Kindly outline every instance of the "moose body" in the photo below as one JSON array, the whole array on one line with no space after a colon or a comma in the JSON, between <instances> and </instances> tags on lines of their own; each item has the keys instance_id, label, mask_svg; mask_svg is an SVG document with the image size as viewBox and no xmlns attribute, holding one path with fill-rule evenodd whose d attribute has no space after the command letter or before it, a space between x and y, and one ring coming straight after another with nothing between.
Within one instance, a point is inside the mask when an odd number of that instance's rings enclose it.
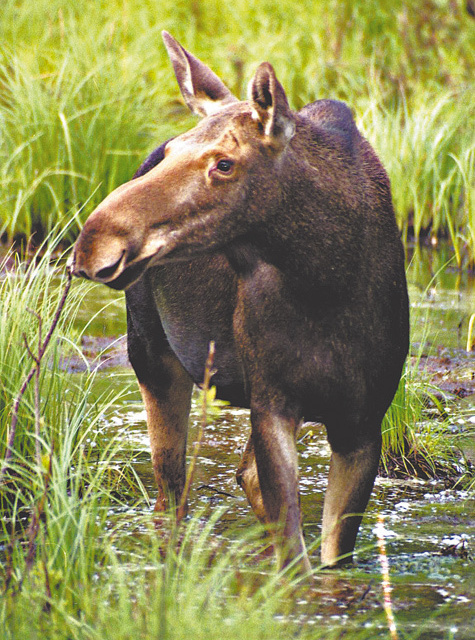
<instances>
[{"instance_id":1,"label":"moose body","mask_svg":"<svg viewBox=\"0 0 475 640\"><path fill-rule=\"evenodd\" d=\"M257 516L274 529L280 565L301 556L302 567L309 568L300 522L296 436L303 420L324 422L332 452L323 516L321 560L329 566L352 554L360 522L374 483L381 451L381 422L397 388L408 347L408 304L403 252L392 207L389 180L374 151L357 130L349 108L337 101L321 100L293 113L269 63L261 63L252 81L248 101L238 101L211 70L165 33L164 38L186 104L203 119L195 128L163 144L142 165L134 179L112 192L89 217L76 244L71 262L74 273L126 291L129 357L138 379L147 412L153 467L158 486L157 511L180 501L185 481L186 436L193 383L201 384L210 340L216 343L213 380L218 396L251 410L251 434L236 476Z\"/></svg>"}]
</instances>

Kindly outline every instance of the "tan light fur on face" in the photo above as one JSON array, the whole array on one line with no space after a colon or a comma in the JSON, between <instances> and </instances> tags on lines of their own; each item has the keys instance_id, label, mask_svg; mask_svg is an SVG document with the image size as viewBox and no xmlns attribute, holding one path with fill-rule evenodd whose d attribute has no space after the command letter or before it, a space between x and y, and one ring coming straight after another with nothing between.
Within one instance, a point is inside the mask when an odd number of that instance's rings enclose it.
<instances>
[{"instance_id":1,"label":"tan light fur on face","mask_svg":"<svg viewBox=\"0 0 475 640\"><path fill-rule=\"evenodd\" d=\"M70 265L74 273L122 289L131 285L151 266L167 261L184 259L219 246L243 232L242 227L232 228L233 212L246 206L244 192L250 176L258 175L260 155L268 153L282 154L295 133L295 123L283 89L277 80L270 64L264 63L259 66L250 85L248 101L239 102L210 69L184 49L168 33L163 36L184 99L191 111L203 118L195 128L170 142L163 160L145 175L118 188L103 201L88 219L76 244ZM229 171L221 171L218 162L223 159L232 163ZM212 230L221 226L220 237Z\"/></svg>"},{"instance_id":2,"label":"tan light fur on face","mask_svg":"<svg viewBox=\"0 0 475 640\"><path fill-rule=\"evenodd\" d=\"M172 252L179 243L186 256L188 243L191 251L196 251L197 242L195 230L199 220L200 228L207 227L209 234L201 234L201 243L207 251L216 241L210 236L223 212L223 204L241 203L242 187L237 183L244 180L259 156L258 127L246 102L222 106L223 115L207 118L193 130L174 139L167 144L163 161L141 177L119 187L108 196L90 216L76 245L74 256L74 272L101 282L112 282L128 272L135 276L134 268L140 276L143 269L158 264ZM227 174L219 171L219 160L231 161L233 169ZM132 276L126 287L137 279Z\"/></svg>"}]
</instances>

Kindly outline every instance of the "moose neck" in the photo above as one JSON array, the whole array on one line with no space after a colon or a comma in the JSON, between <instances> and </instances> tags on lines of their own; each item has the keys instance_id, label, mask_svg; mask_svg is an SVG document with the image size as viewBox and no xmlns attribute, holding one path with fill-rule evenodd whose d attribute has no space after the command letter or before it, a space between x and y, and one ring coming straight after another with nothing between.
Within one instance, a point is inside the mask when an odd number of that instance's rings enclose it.
<instances>
[{"instance_id":1,"label":"moose neck","mask_svg":"<svg viewBox=\"0 0 475 640\"><path fill-rule=\"evenodd\" d=\"M316 295L323 298L349 295L356 285L360 265L361 253L358 249L360 238L360 230L357 221L344 203L335 198L332 208L328 209L323 203L328 197L323 186L319 184L318 172L293 152L285 168L285 190L280 188L278 204L261 216L261 221L250 228L246 234L239 237L224 248L224 253L239 278L249 279L261 264L269 264L277 269L290 290L299 296ZM334 269L336 256L344 265L339 264L338 269ZM250 217L258 213L249 211ZM315 207L321 200L322 206Z\"/></svg>"}]
</instances>

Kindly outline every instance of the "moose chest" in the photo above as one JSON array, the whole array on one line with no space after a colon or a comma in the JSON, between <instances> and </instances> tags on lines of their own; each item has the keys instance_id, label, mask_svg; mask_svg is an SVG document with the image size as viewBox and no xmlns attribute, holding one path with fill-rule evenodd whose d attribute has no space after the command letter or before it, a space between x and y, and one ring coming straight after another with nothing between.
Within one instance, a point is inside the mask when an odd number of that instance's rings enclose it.
<instances>
[{"instance_id":1,"label":"moose chest","mask_svg":"<svg viewBox=\"0 0 475 640\"><path fill-rule=\"evenodd\" d=\"M310 357L315 333L313 325L288 297L277 270L269 265L263 264L250 275L238 278L224 256L219 254L151 270L149 283L165 334L172 349L195 383L202 383L209 342L213 340L216 345L214 384L221 388L231 385L244 385L244 379L258 369L266 379L293 366L296 374L306 354Z\"/></svg>"},{"instance_id":2,"label":"moose chest","mask_svg":"<svg viewBox=\"0 0 475 640\"><path fill-rule=\"evenodd\" d=\"M233 318L236 302L236 279L224 256L216 254L151 270L149 281L160 320L171 348L195 383L200 385L204 378L204 368L210 341L215 341L216 351L214 366L216 373L212 382L219 387L242 385L242 365L236 351L233 332Z\"/></svg>"}]
</instances>

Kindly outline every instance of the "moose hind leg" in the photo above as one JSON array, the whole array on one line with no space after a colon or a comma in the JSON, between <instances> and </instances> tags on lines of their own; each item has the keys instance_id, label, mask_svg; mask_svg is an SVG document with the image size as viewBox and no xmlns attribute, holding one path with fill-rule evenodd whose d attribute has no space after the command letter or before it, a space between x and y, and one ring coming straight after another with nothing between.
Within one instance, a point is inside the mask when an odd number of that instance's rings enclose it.
<instances>
[{"instance_id":1,"label":"moose hind leg","mask_svg":"<svg viewBox=\"0 0 475 640\"><path fill-rule=\"evenodd\" d=\"M253 440L251 435L248 441L239 466L236 475L237 482L243 489L256 517L265 524L268 523L268 519L264 504L260 487L256 460L255 456Z\"/></svg>"},{"instance_id":2,"label":"moose hind leg","mask_svg":"<svg viewBox=\"0 0 475 640\"><path fill-rule=\"evenodd\" d=\"M321 557L322 563L327 566L351 560L351 555L354 549L357 533L372 490L377 472L381 450L381 440L380 436L362 444L350 452L341 452L333 450L331 457L327 488L324 502L322 532ZM347 556L339 561L341 556Z\"/></svg>"}]
</instances>

